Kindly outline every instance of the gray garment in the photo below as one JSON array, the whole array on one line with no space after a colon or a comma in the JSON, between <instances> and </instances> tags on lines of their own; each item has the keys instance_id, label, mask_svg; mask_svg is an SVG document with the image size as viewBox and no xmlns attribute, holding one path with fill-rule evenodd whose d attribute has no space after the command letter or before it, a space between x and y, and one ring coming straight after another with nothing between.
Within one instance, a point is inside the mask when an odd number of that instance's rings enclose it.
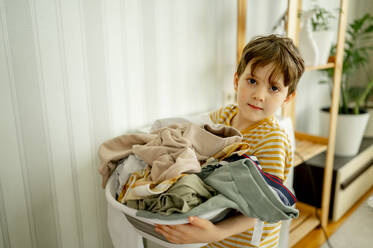
<instances>
[{"instance_id":1,"label":"gray garment","mask_svg":"<svg viewBox=\"0 0 373 248\"><path fill-rule=\"evenodd\" d=\"M292 207L286 206L280 199L276 192L267 184L256 166L249 159L242 159L216 169L203 181L221 193L213 197L184 214L173 214L168 216L164 216L145 211L138 211L136 215L147 218L156 218L164 220L172 220L184 218L190 216L200 215L216 209L225 208L232 208L237 210L249 217L257 218L266 222L275 222L298 217L299 211Z\"/></svg>"},{"instance_id":2,"label":"gray garment","mask_svg":"<svg viewBox=\"0 0 373 248\"><path fill-rule=\"evenodd\" d=\"M159 213L165 215L169 215L175 213L184 213L199 205L203 202L210 198L214 195L216 195L216 191L211 187L205 184L198 176L194 174L190 174L182 177L166 192L159 195L138 200L132 200L126 201L126 206L137 209L149 211L155 213Z\"/></svg>"},{"instance_id":3,"label":"gray garment","mask_svg":"<svg viewBox=\"0 0 373 248\"><path fill-rule=\"evenodd\" d=\"M224 165L228 165L234 161L242 159L242 157L237 159L229 161L211 161L203 165L201 172L197 173L196 174L203 180L209 176L213 171L220 167ZM270 184L269 185L275 192L276 192L280 199L284 204L288 206L291 206L295 203L291 203L288 198L284 195L282 191ZM268 180L265 181L267 181L267 185L268 184Z\"/></svg>"}]
</instances>

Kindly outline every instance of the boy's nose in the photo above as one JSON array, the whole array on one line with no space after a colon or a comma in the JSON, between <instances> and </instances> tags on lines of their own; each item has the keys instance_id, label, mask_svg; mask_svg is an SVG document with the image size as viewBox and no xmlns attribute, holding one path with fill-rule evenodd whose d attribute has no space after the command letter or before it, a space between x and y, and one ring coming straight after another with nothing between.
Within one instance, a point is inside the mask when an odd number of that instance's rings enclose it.
<instances>
[{"instance_id":1,"label":"boy's nose","mask_svg":"<svg viewBox=\"0 0 373 248\"><path fill-rule=\"evenodd\" d=\"M265 89L261 88L263 87L258 87L256 91L253 94L253 99L257 101L264 101L265 95Z\"/></svg>"}]
</instances>

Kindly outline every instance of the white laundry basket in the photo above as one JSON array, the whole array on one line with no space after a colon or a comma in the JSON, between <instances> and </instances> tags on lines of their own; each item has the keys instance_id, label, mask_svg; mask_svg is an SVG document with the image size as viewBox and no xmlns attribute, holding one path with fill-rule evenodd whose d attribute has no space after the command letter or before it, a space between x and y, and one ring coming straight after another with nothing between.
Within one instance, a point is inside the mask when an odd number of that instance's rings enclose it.
<instances>
[{"instance_id":1,"label":"white laundry basket","mask_svg":"<svg viewBox=\"0 0 373 248\"><path fill-rule=\"evenodd\" d=\"M114 172L108 182L105 189L106 198L111 211L116 213L120 212L128 221L133 227L135 231L145 238L165 247L176 248L191 248L204 246L204 243L196 244L177 245L177 244L170 243L160 234L155 231L155 224L164 224L171 225L188 223L187 218L169 221L157 219L149 219L136 216L137 210L128 207L118 202L115 198L116 185L118 179ZM207 113L203 115L186 118L169 118L158 120L153 124L152 128L145 128L141 131L147 132L149 129L153 130L170 124L188 121L199 124L204 123L212 123ZM217 222L227 215L230 210L225 208L209 212L203 215L199 215L200 218L208 219L213 222ZM293 148L295 148L295 139L291 120L288 118L279 118L280 125L284 128L289 135ZM280 247L287 247L288 235L291 219L287 221L284 221L286 228L282 227L280 238ZM118 222L123 224L121 227L126 227L126 224L122 223L126 221L125 219L115 220L109 218L109 227L118 229ZM116 237L115 240L120 240L117 248L125 248L122 237ZM116 229L115 233L111 231L111 235L119 236L121 232ZM290 180L288 180L288 187L292 186L292 176L290 176Z\"/></svg>"},{"instance_id":2,"label":"white laundry basket","mask_svg":"<svg viewBox=\"0 0 373 248\"><path fill-rule=\"evenodd\" d=\"M176 248L189 248L200 247L206 245L205 243L191 244L185 244L181 245L170 243L165 239L162 235L155 231L155 224L161 224L170 225L183 224L188 223L188 219L184 218L175 220L150 219L137 216L136 215L137 210L120 203L115 199L116 183L117 185L115 172L109 179L106 186L105 191L106 198L109 204L114 208L120 211L126 217L128 221L141 236L165 247ZM230 210L226 208L223 208L216 210L198 216L201 218L207 219L213 222L217 222L227 215Z\"/></svg>"}]
</instances>

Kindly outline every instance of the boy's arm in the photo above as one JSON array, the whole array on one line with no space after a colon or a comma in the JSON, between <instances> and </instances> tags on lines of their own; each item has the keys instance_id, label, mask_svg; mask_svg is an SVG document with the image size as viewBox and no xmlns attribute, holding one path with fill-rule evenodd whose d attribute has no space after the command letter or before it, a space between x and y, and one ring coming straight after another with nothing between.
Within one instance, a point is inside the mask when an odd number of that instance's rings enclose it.
<instances>
[{"instance_id":1,"label":"boy's arm","mask_svg":"<svg viewBox=\"0 0 373 248\"><path fill-rule=\"evenodd\" d=\"M222 240L235 234L240 233L254 226L255 224L255 218L251 218L243 215L240 212L216 224L204 219L194 216L188 218L190 224L174 225L170 226L166 225L156 225L156 231L160 233L170 242L178 244L199 243L209 243Z\"/></svg>"}]
</instances>

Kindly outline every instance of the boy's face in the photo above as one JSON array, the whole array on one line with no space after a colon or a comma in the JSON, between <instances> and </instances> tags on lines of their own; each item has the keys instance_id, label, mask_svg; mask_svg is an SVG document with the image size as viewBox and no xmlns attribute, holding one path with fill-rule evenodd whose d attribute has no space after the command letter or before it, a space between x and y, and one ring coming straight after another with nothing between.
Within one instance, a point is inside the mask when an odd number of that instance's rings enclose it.
<instances>
[{"instance_id":1,"label":"boy's face","mask_svg":"<svg viewBox=\"0 0 373 248\"><path fill-rule=\"evenodd\" d=\"M238 114L241 124L246 124L249 126L275 113L283 104L288 98L288 87L284 85L284 80L283 75L276 78L275 81L270 82L270 76L274 67L272 63L262 67L256 67L255 74L252 74L251 69L251 63L249 63L239 78L235 74L234 87L237 94Z\"/></svg>"}]
</instances>

